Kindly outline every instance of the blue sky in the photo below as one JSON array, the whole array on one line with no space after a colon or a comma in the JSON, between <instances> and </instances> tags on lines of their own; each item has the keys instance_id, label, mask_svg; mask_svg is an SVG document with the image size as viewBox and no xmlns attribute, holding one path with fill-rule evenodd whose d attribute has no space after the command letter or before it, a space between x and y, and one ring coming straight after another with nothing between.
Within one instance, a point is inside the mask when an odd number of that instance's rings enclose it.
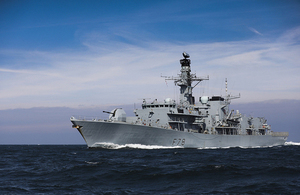
<instances>
[{"instance_id":1,"label":"blue sky","mask_svg":"<svg viewBox=\"0 0 300 195\"><path fill-rule=\"evenodd\" d=\"M47 113L46 108L63 108L82 109L134 104L141 105L141 98L148 98L162 100L168 97L178 100L178 88L171 82L165 82L161 75L176 76L180 69L179 61L182 57L182 52L186 51L191 55L192 65L192 72L200 76L209 75L210 79L198 85L194 92L196 99L203 95L225 95L225 78L228 78L228 91L234 95L241 94L241 98L234 101L238 104L246 104L253 102L277 101L283 103L285 99L291 102L300 100L300 1L254 1L217 0L203 1L111 1L46 1L33 1L1 0L0 5L0 110L6 113L12 109L23 114L25 109L29 109L29 119L38 115L34 108L43 107L43 114ZM34 132L32 124L36 124L33 119L23 131ZM68 116L63 120L69 124L70 113L63 111ZM48 134L41 134L42 140L47 140ZM62 129L66 124L60 123L56 129ZM51 130L51 121L48 121L46 126ZM24 126L20 124L14 127L10 128L17 129ZM13 117L17 113L6 115ZM27 143L37 143L31 140ZM47 143L53 143L49 139ZM294 114L300 112L295 110Z\"/></svg>"},{"instance_id":2,"label":"blue sky","mask_svg":"<svg viewBox=\"0 0 300 195\"><path fill-rule=\"evenodd\" d=\"M125 104L135 102L144 97L163 99L170 96L175 99L173 84L166 85L160 75L176 75L179 71L179 60L184 50L191 55L193 71L200 75L210 75L210 80L202 85L196 95L203 93L209 95L224 94L224 79L228 77L229 89L234 94L241 93L243 98L237 101L243 102L260 101L271 99L300 99L299 63L300 17L300 1L157 1L0 1L0 53L1 109L64 106L70 107Z\"/></svg>"}]
</instances>

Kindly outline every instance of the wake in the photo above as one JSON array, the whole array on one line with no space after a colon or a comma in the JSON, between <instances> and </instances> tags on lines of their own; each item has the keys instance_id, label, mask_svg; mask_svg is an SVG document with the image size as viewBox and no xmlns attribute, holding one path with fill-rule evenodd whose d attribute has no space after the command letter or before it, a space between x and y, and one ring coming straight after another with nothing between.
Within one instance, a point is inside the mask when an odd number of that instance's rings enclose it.
<instances>
[{"instance_id":1,"label":"wake","mask_svg":"<svg viewBox=\"0 0 300 195\"><path fill-rule=\"evenodd\" d=\"M91 147L96 147L110 149L119 149L126 148L143 149L167 149L180 148L184 148L181 146L165 146L151 145L133 144L129 144L121 145L112 143L100 142L102 143L98 142Z\"/></svg>"},{"instance_id":2,"label":"wake","mask_svg":"<svg viewBox=\"0 0 300 195\"><path fill-rule=\"evenodd\" d=\"M295 142L289 141L291 142L285 142L285 145L295 145L299 146L300 144L299 142Z\"/></svg>"},{"instance_id":3,"label":"wake","mask_svg":"<svg viewBox=\"0 0 300 195\"><path fill-rule=\"evenodd\" d=\"M96 148L115 149L121 149L125 148L140 149L145 149L149 150L154 149L170 149L183 148L185 147L179 146L165 146L151 145L133 144L129 144L121 145L112 143L102 142L97 142L92 147L92 148ZM245 147L238 146L234 147L214 147L196 148L199 149L222 149L235 148L237 147L245 149L250 148L264 148L275 147L273 146L259 146ZM285 142L284 146L289 146L293 145L300 146L300 144L299 142L295 142L289 141L291 142Z\"/></svg>"}]
</instances>

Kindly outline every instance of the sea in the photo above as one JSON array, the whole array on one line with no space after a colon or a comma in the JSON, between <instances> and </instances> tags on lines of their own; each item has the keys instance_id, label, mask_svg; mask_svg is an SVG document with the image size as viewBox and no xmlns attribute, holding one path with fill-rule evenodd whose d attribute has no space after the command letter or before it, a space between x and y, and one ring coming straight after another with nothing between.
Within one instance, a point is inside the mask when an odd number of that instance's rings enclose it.
<instances>
[{"instance_id":1,"label":"sea","mask_svg":"<svg viewBox=\"0 0 300 195\"><path fill-rule=\"evenodd\" d=\"M229 194L300 194L300 143L288 142L283 146L260 148L218 148L196 149L173 148L155 147L134 145L118 146L106 146L96 149L90 149L85 145L0 145L0 194L118 194L122 195L131 194Z\"/></svg>"}]
</instances>

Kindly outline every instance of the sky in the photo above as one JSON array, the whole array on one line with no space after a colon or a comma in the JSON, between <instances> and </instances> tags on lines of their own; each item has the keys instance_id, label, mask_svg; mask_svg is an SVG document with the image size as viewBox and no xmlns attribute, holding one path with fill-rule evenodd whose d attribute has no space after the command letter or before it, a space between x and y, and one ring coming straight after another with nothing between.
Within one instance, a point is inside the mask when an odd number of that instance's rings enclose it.
<instances>
[{"instance_id":1,"label":"sky","mask_svg":"<svg viewBox=\"0 0 300 195\"><path fill-rule=\"evenodd\" d=\"M190 54L192 72L200 76L209 75L210 80L202 82L194 91L196 97L204 95L225 95L225 77L228 81L228 92L234 95L241 94L241 98L235 101L239 103L261 102L272 100L300 100L300 1L265 1L257 0L249 1L221 0L199 1L165 1L161 0L143 1L80 1L76 0L72 1L37 1L1 0L0 5L0 110L65 107L75 109L82 109L117 105L140 104L142 98L148 98L162 100L168 97L178 100L178 89L172 81L165 82L161 75L176 76L180 71L180 61L183 50Z\"/></svg>"}]
</instances>

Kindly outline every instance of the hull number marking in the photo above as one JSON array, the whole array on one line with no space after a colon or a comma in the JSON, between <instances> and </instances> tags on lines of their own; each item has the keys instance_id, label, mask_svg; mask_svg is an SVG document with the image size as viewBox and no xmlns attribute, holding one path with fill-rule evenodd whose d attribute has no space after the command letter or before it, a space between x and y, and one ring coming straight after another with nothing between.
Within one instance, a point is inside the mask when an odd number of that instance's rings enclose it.
<instances>
[{"instance_id":1,"label":"hull number marking","mask_svg":"<svg viewBox=\"0 0 300 195\"><path fill-rule=\"evenodd\" d=\"M182 138L176 139L176 137L173 141L172 145L175 146L184 146L185 144L185 139L180 139Z\"/></svg>"}]
</instances>

